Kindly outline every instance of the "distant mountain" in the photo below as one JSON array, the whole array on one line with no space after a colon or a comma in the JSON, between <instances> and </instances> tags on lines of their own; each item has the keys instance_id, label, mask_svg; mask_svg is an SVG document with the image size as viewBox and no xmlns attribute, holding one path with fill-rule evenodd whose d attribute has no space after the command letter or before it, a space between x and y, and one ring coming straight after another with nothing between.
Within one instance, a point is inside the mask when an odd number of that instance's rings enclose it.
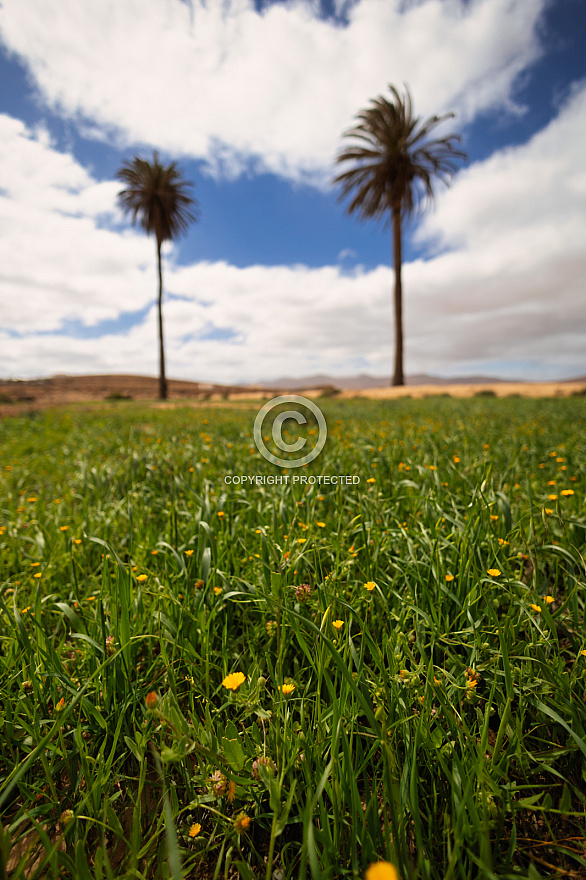
<instances>
[{"instance_id":1,"label":"distant mountain","mask_svg":"<svg viewBox=\"0 0 586 880\"><path fill-rule=\"evenodd\" d=\"M306 390L326 386L332 386L346 390L360 390L390 386L390 377L373 376L366 374L361 374L357 376L333 377L326 374L314 374L306 377L298 378L283 377L268 383L259 383L255 387L280 390ZM494 384L509 381L492 377L476 376L453 378L445 378L423 374L415 374L406 378L406 385L442 385L465 384Z\"/></svg>"}]
</instances>

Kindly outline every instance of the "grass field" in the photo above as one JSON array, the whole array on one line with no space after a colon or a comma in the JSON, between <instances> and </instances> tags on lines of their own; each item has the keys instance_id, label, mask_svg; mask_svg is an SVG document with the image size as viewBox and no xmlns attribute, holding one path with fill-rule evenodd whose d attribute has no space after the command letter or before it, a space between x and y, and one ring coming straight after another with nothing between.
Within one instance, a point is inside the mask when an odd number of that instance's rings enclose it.
<instances>
[{"instance_id":1,"label":"grass field","mask_svg":"<svg viewBox=\"0 0 586 880\"><path fill-rule=\"evenodd\" d=\"M586 570L586 400L440 399L320 402L330 430L325 449L302 475L358 475L355 484L227 485L225 475L282 475L257 453L251 438L255 408L154 410L130 402L88 412L73 408L0 421L0 801L2 877L133 878L363 878L369 869L372 880L402 879L586 877Z\"/></svg>"}]
</instances>

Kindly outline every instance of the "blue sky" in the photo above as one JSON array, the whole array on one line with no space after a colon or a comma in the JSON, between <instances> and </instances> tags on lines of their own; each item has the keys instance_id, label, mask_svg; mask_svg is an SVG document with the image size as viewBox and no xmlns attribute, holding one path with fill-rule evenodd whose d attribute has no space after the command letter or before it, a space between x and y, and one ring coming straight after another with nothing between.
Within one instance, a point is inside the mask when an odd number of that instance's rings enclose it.
<instances>
[{"instance_id":1,"label":"blue sky","mask_svg":"<svg viewBox=\"0 0 586 880\"><path fill-rule=\"evenodd\" d=\"M409 84L417 114L457 113L448 128L460 133L469 158L448 191L438 187L435 209L404 230L405 372L455 376L479 374L534 380L586 374L586 179L582 152L586 136L586 4L581 0L367 0L315 2L136 0L1 0L0 19L0 377L46 376L56 373L157 373L155 243L129 224L116 207L116 169L135 154L149 157L154 149L179 163L199 202L199 222L165 252L165 328L169 376L222 383L318 373L391 375L393 338L390 229L347 216L331 183L334 157L357 112L393 84Z\"/></svg>"}]
</instances>

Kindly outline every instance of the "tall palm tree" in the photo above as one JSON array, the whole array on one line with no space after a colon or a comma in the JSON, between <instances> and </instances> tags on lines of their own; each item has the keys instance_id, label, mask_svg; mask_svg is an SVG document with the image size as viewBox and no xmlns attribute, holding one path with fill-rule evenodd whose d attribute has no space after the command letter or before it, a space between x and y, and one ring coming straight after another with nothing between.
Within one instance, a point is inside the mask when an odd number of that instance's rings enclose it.
<instances>
[{"instance_id":1,"label":"tall palm tree","mask_svg":"<svg viewBox=\"0 0 586 880\"><path fill-rule=\"evenodd\" d=\"M404 385L403 356L402 280L402 221L434 201L433 178L437 178L447 185L457 169L457 160L466 158L466 154L454 146L461 140L456 133L432 139L428 136L439 125L455 115L451 112L440 117L434 116L424 121L413 115L411 96L407 87L403 98L391 84L392 101L382 96L371 101L371 106L357 114L358 125L344 133L344 137L354 138L356 142L336 155L336 163L352 162L353 166L335 178L333 184L343 184L340 199L355 191L347 210L349 214L356 211L360 220L369 218L392 219L393 262L395 275L394 298L395 349L393 385Z\"/></svg>"},{"instance_id":2,"label":"tall palm tree","mask_svg":"<svg viewBox=\"0 0 586 880\"><path fill-rule=\"evenodd\" d=\"M156 239L159 283L158 300L159 347L160 362L159 393L160 399L167 399L167 382L166 378L163 333L162 302L163 287L162 276L161 246L164 241L174 239L187 230L189 223L197 220L197 202L188 194L187 189L193 185L182 178L182 173L173 162L166 166L160 163L157 151L154 151L152 163L136 156L129 162L125 162L117 173L117 177L127 184L127 188L118 193L118 202L124 211L131 214L133 224L139 217L140 223L147 234L154 233Z\"/></svg>"}]
</instances>

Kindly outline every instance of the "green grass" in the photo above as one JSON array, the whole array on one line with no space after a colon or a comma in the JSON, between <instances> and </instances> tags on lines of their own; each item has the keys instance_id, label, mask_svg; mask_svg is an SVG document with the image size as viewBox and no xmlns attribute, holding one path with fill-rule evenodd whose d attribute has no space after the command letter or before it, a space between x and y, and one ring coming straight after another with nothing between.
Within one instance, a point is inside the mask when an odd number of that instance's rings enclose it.
<instances>
[{"instance_id":1,"label":"green grass","mask_svg":"<svg viewBox=\"0 0 586 880\"><path fill-rule=\"evenodd\" d=\"M323 401L330 434L323 453L302 474L358 474L360 485L226 485L225 474L281 474L257 454L251 439L255 410L235 407L159 411L128 402L87 412L74 408L0 421L0 764L1 878L70 878L362 878L368 865L382 858L396 865L402 880L571 876L586 874L586 639L584 627L586 511L586 400L434 399L423 401ZM221 684L234 671L247 677L234 692Z\"/></svg>"}]
</instances>

